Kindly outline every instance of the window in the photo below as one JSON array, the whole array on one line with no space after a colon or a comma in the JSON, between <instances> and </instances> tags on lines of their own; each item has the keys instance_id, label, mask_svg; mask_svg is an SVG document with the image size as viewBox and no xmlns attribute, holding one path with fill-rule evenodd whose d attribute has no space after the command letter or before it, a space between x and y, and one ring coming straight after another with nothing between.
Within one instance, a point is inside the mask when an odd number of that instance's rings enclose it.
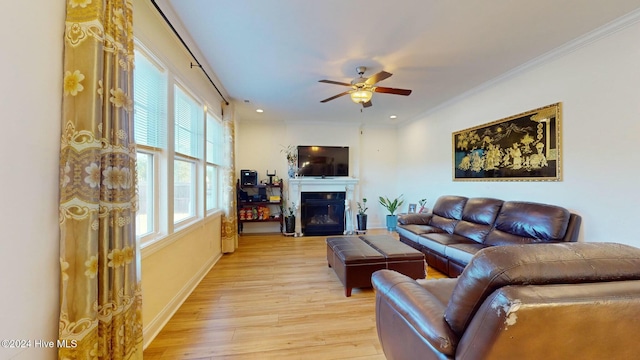
<instances>
[{"instance_id":1,"label":"window","mask_svg":"<svg viewBox=\"0 0 640 360\"><path fill-rule=\"evenodd\" d=\"M195 158L201 158L201 142L202 126L204 114L203 107L198 104L193 98L188 95L179 87L175 85L174 97L175 95L175 152L179 154Z\"/></svg>"},{"instance_id":2,"label":"window","mask_svg":"<svg viewBox=\"0 0 640 360\"><path fill-rule=\"evenodd\" d=\"M157 221L157 203L158 173L156 169L156 162L166 147L167 93L167 80L166 71L153 60L143 52L136 50L135 54L136 58L134 73L134 135L138 150L137 157L137 172L139 207L136 218L136 235L140 237L159 232Z\"/></svg>"},{"instance_id":3,"label":"window","mask_svg":"<svg viewBox=\"0 0 640 360\"><path fill-rule=\"evenodd\" d=\"M194 225L209 212L219 207L221 166L225 163L224 157L223 128L220 119L206 111L200 96L189 89L182 80L141 44L136 41L134 77L134 133L137 151L138 211L136 215L136 235L143 246L159 240L166 236Z\"/></svg>"},{"instance_id":4,"label":"window","mask_svg":"<svg viewBox=\"0 0 640 360\"><path fill-rule=\"evenodd\" d=\"M219 187L221 172L220 170L223 165L224 153L223 149L224 143L223 127L221 121L209 113L207 113L206 118L206 175L205 179L206 183L206 210L211 210L219 207L219 195L218 191Z\"/></svg>"},{"instance_id":5,"label":"window","mask_svg":"<svg viewBox=\"0 0 640 360\"><path fill-rule=\"evenodd\" d=\"M197 212L197 168L202 156L202 152L204 113L203 107L179 87L175 85L174 89L175 107L175 149L176 157L174 163L174 224L195 216Z\"/></svg>"}]
</instances>

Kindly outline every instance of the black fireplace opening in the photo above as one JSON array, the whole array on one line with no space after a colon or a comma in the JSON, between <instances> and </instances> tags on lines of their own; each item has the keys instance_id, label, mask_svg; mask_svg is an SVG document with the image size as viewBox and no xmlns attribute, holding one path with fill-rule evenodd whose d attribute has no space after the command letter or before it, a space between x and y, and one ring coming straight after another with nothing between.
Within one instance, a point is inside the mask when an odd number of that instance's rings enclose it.
<instances>
[{"instance_id":1,"label":"black fireplace opening","mask_svg":"<svg viewBox=\"0 0 640 360\"><path fill-rule=\"evenodd\" d=\"M336 235L343 234L345 223L345 206L346 192L301 192L301 229L303 234L308 235Z\"/></svg>"}]
</instances>

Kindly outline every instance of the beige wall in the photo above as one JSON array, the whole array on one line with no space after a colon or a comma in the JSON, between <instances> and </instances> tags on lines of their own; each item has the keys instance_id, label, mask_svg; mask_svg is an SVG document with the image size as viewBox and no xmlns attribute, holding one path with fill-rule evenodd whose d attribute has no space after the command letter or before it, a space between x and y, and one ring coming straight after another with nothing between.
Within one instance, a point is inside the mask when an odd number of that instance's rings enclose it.
<instances>
[{"instance_id":1,"label":"beige wall","mask_svg":"<svg viewBox=\"0 0 640 360\"><path fill-rule=\"evenodd\" d=\"M222 255L221 248L221 212L217 212L201 222L168 237L161 242L142 249L143 316L144 328L144 342L146 347L162 328L197 285Z\"/></svg>"}]
</instances>

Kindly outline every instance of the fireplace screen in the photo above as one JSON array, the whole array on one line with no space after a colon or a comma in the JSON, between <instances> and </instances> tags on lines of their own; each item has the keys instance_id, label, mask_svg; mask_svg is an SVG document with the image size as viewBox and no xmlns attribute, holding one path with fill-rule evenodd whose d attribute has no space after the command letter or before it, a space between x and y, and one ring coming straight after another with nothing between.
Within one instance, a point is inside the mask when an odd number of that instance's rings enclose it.
<instances>
[{"instance_id":1,"label":"fireplace screen","mask_svg":"<svg viewBox=\"0 0 640 360\"><path fill-rule=\"evenodd\" d=\"M306 235L334 235L343 234L345 222L345 192L301 192L301 222L302 232Z\"/></svg>"}]
</instances>

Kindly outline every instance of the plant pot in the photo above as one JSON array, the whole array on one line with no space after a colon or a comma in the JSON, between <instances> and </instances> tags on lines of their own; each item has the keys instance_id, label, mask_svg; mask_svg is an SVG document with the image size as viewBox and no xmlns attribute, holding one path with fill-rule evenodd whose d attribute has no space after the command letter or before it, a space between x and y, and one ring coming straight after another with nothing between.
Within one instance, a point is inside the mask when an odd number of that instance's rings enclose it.
<instances>
[{"instance_id":1,"label":"plant pot","mask_svg":"<svg viewBox=\"0 0 640 360\"><path fill-rule=\"evenodd\" d=\"M367 230L367 214L357 214L357 224L358 230L363 231Z\"/></svg>"},{"instance_id":2,"label":"plant pot","mask_svg":"<svg viewBox=\"0 0 640 360\"><path fill-rule=\"evenodd\" d=\"M285 233L289 233L290 234L295 232L295 216L287 216L284 218L285 226Z\"/></svg>"},{"instance_id":3,"label":"plant pot","mask_svg":"<svg viewBox=\"0 0 640 360\"><path fill-rule=\"evenodd\" d=\"M397 215L387 215L386 218L386 222L387 230L390 231L394 231L396 230L397 222Z\"/></svg>"}]
</instances>

